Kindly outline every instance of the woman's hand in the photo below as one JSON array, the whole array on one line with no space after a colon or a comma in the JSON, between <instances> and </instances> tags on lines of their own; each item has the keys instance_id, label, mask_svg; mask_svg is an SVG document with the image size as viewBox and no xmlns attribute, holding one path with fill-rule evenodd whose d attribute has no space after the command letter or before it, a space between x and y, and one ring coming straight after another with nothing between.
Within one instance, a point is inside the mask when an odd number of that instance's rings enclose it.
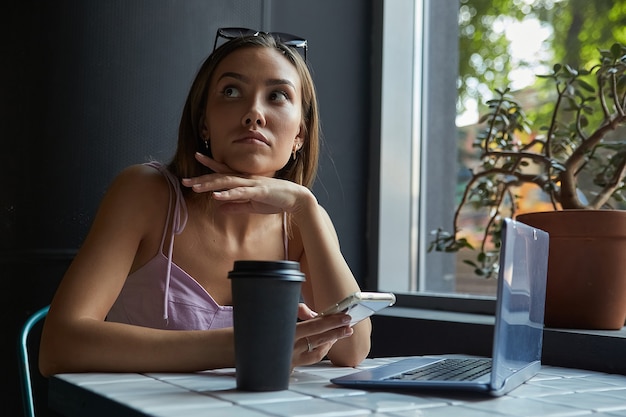
<instances>
[{"instance_id":1,"label":"woman's hand","mask_svg":"<svg viewBox=\"0 0 626 417\"><path fill-rule=\"evenodd\" d=\"M235 212L241 212L265 214L271 214L285 212L297 212L303 205L317 202L311 192L307 188L290 181L260 176L249 176L235 173L227 166L216 161L211 158L196 152L196 159L205 166L211 169L216 173L192 178L186 178L181 181L183 185L192 188L194 192L200 193L211 192L214 200L220 202L220 209Z\"/></svg>"},{"instance_id":2,"label":"woman's hand","mask_svg":"<svg viewBox=\"0 0 626 417\"><path fill-rule=\"evenodd\" d=\"M301 303L299 307L298 316L301 321L296 326L296 330L294 348L292 359L292 367L308 365L316 363L322 360L337 340L351 336L354 330L349 326L350 320L350 316L345 314L337 314L326 316L319 316L305 305Z\"/></svg>"}]
</instances>

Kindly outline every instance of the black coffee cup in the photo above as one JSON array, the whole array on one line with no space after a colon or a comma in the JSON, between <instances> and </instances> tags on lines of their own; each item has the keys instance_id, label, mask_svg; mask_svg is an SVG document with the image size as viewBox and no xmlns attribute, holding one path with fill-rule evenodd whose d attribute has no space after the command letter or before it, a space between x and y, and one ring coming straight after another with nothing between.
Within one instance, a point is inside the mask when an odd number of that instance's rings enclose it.
<instances>
[{"instance_id":1,"label":"black coffee cup","mask_svg":"<svg viewBox=\"0 0 626 417\"><path fill-rule=\"evenodd\" d=\"M248 391L274 391L288 389L294 343L298 304L300 300L301 285L306 276L300 271L300 263L292 261L234 261L234 269L227 274L231 281L233 304L236 378L238 389Z\"/></svg>"}]
</instances>

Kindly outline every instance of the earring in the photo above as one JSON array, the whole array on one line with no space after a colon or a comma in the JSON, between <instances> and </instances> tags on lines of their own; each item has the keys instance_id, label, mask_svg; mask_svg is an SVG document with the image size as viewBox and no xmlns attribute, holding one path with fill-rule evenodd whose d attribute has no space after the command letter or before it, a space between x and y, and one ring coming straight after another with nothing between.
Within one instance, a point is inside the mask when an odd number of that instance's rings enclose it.
<instances>
[{"instance_id":1,"label":"earring","mask_svg":"<svg viewBox=\"0 0 626 417\"><path fill-rule=\"evenodd\" d=\"M297 152L300 148L300 145L296 144L293 149L292 152L292 157L294 161L296 160L297 156Z\"/></svg>"},{"instance_id":2,"label":"earring","mask_svg":"<svg viewBox=\"0 0 626 417\"><path fill-rule=\"evenodd\" d=\"M206 138L205 140L204 138L205 150L207 150L208 152L209 148L209 144L210 138Z\"/></svg>"}]
</instances>

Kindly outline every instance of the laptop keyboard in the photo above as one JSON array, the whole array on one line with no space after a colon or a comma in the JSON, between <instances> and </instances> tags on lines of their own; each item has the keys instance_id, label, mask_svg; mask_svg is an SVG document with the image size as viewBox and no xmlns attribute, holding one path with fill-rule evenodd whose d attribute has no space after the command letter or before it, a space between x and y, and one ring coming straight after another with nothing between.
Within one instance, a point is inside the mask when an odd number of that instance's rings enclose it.
<instances>
[{"instance_id":1,"label":"laptop keyboard","mask_svg":"<svg viewBox=\"0 0 626 417\"><path fill-rule=\"evenodd\" d=\"M475 379L491 372L491 359L474 358L450 358L425 366L424 366L392 376L386 379L393 380L426 380L466 381Z\"/></svg>"}]
</instances>

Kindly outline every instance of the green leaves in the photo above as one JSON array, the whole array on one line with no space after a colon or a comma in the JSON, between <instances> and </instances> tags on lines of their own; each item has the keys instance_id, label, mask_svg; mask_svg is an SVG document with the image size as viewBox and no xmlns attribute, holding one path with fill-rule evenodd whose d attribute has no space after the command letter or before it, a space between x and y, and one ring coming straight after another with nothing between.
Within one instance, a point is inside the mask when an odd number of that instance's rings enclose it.
<instances>
[{"instance_id":1,"label":"green leaves","mask_svg":"<svg viewBox=\"0 0 626 417\"><path fill-rule=\"evenodd\" d=\"M480 117L481 129L472 145L478 150L478 157L455 214L454 233L448 233L438 229L428 251L452 252L473 248L468 239L460 235L460 215L464 208L473 208L472 216L479 218L484 225L477 238L482 239L475 259L463 261L479 276L490 277L496 272L502 218L514 216L525 196L515 188L529 184L534 185L544 192L554 208L559 204L563 208L609 208L620 207L625 209L626 141L621 140L625 133L612 137L608 134L619 128L626 128L626 46L616 43L607 51L600 51L600 63L590 71L565 64L552 65L552 73L542 76L552 90L552 97L548 105L550 112L547 122L536 132L532 132L532 121L526 115L520 103L509 88L494 89L494 97L486 102L487 111Z\"/></svg>"},{"instance_id":2,"label":"green leaves","mask_svg":"<svg viewBox=\"0 0 626 417\"><path fill-rule=\"evenodd\" d=\"M436 236L430 244L429 243L428 252L436 251L441 252L456 252L462 249L475 249L469 242L466 238L457 239L455 235L449 233L440 228L439 227L436 231L430 232Z\"/></svg>"},{"instance_id":3,"label":"green leaves","mask_svg":"<svg viewBox=\"0 0 626 417\"><path fill-rule=\"evenodd\" d=\"M622 45L618 43L614 43L611 47L610 49L611 57L616 61L622 61L622 62L626 60L626 46Z\"/></svg>"}]
</instances>

